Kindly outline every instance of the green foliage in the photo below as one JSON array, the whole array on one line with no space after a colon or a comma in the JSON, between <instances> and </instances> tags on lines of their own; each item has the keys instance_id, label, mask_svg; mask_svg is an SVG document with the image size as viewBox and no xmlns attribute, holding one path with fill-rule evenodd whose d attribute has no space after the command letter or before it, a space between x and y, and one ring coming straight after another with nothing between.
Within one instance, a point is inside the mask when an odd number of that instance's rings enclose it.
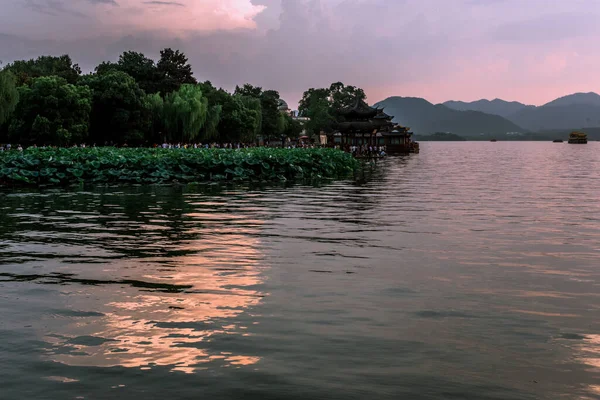
<instances>
[{"instance_id":1,"label":"green foliage","mask_svg":"<svg viewBox=\"0 0 600 400\"><path fill-rule=\"evenodd\" d=\"M330 85L329 91L330 95L330 99L331 105L333 110L339 110L345 108L352 107L358 102L366 102L366 95L363 90L354 86L345 86L342 82L338 82Z\"/></svg>"},{"instance_id":2,"label":"green foliage","mask_svg":"<svg viewBox=\"0 0 600 400\"><path fill-rule=\"evenodd\" d=\"M55 144L66 145L73 143L78 143L86 140L88 135L88 123L91 106L91 90L85 86L76 86L68 83L65 79L55 76L34 78L29 86L25 85L18 88L20 100L9 127L9 136L12 141L19 143Z\"/></svg>"},{"instance_id":3,"label":"green foliage","mask_svg":"<svg viewBox=\"0 0 600 400\"><path fill-rule=\"evenodd\" d=\"M209 108L204 128L202 134L202 139L204 141L217 138L218 134L218 126L221 120L223 106L219 104L215 104Z\"/></svg>"},{"instance_id":4,"label":"green foliage","mask_svg":"<svg viewBox=\"0 0 600 400\"><path fill-rule=\"evenodd\" d=\"M244 97L253 98L260 100L261 109L260 132L266 139L279 139L281 133L280 129L281 127L278 107L280 96L278 92L273 90L267 90L263 91L261 87L255 87L249 84L246 84L242 87L236 86L234 94Z\"/></svg>"},{"instance_id":5,"label":"green foliage","mask_svg":"<svg viewBox=\"0 0 600 400\"><path fill-rule=\"evenodd\" d=\"M96 74L104 74L115 70L124 72L133 77L140 87L148 94L158 93L161 89L162 77L155 64L154 60L147 58L144 54L137 52L127 51L120 56L117 63L113 63L105 62L99 65L96 69Z\"/></svg>"},{"instance_id":6,"label":"green foliage","mask_svg":"<svg viewBox=\"0 0 600 400\"><path fill-rule=\"evenodd\" d=\"M26 84L30 84L32 80L38 77L51 76L57 76L65 79L69 83L76 84L81 74L81 68L76 64L73 63L69 55L63 55L58 57L50 56L42 56L38 58L25 61L16 61L6 66L6 70L11 71L17 78L17 87Z\"/></svg>"},{"instance_id":7,"label":"green foliage","mask_svg":"<svg viewBox=\"0 0 600 400\"><path fill-rule=\"evenodd\" d=\"M0 126L5 123L16 108L19 98L19 94L17 89L15 76L9 71L2 70L0 73Z\"/></svg>"},{"instance_id":8,"label":"green foliage","mask_svg":"<svg viewBox=\"0 0 600 400\"><path fill-rule=\"evenodd\" d=\"M321 130L328 132L332 130L337 122L341 122L340 110L345 108L352 107L358 102L365 102L366 96L363 90L354 86L347 86L340 82L330 84L330 87L317 89L312 88L305 92L299 104L299 111L300 115L311 118L306 127L308 132L314 135L319 134Z\"/></svg>"},{"instance_id":9,"label":"green foliage","mask_svg":"<svg viewBox=\"0 0 600 400\"><path fill-rule=\"evenodd\" d=\"M283 135L290 138L296 138L300 137L300 136L303 131L303 127L301 123L290 116L286 114L282 114L284 117L286 122L285 125L285 130L283 131Z\"/></svg>"},{"instance_id":10,"label":"green foliage","mask_svg":"<svg viewBox=\"0 0 600 400\"><path fill-rule=\"evenodd\" d=\"M322 129L327 132L331 130L335 123L334 112L330 98L330 91L327 89L316 89L312 88L305 92L299 104L299 111L300 115L310 118L310 121L307 123L306 128L309 134L318 135Z\"/></svg>"},{"instance_id":11,"label":"green foliage","mask_svg":"<svg viewBox=\"0 0 600 400\"><path fill-rule=\"evenodd\" d=\"M262 126L261 131L263 136L269 139L279 139L282 132L280 124L280 112L278 107L280 96L277 91L269 90L263 92L260 98L262 110Z\"/></svg>"},{"instance_id":12,"label":"green foliage","mask_svg":"<svg viewBox=\"0 0 600 400\"><path fill-rule=\"evenodd\" d=\"M148 94L160 93L164 96L177 90L184 84L196 84L197 82L193 76L192 69L184 53L167 48L161 51L161 57L157 64L152 59L148 58L142 53L130 51L124 52L119 58L118 63L104 62L96 67L96 73L100 75L108 73L111 71L119 71L124 72L133 77L140 87Z\"/></svg>"},{"instance_id":13,"label":"green foliage","mask_svg":"<svg viewBox=\"0 0 600 400\"><path fill-rule=\"evenodd\" d=\"M56 144L79 142L88 137L90 143L138 145L166 141L181 141L254 142L261 136L268 140L279 140L281 136L296 137L304 130L302 125L278 109L280 98L278 91L267 90L247 84L236 88L233 94L213 86L209 81L197 84L185 53L168 48L162 51L158 63L139 52L128 51L123 53L116 62L104 62L96 67L96 72L82 77L78 65L73 63L68 55L57 57L45 56L34 60L13 62L0 77L0 139L7 139L9 125L14 138L25 143ZM21 85L31 86L36 79L42 77L58 77L81 88L90 87L92 95L91 110L88 121L75 124L62 120L65 110L53 111L56 107L48 98L39 104L23 104L20 117L7 121L19 92L11 83L11 74L15 75L17 88ZM336 83L327 89L312 89L305 93L301 107L302 114L311 118L306 128L313 133L334 128L336 120L335 107L349 106L354 99L364 99L364 93L361 89ZM38 101L42 96L28 99Z\"/></svg>"},{"instance_id":14,"label":"green foliage","mask_svg":"<svg viewBox=\"0 0 600 400\"><path fill-rule=\"evenodd\" d=\"M301 179L344 178L357 169L359 163L349 154L335 149L287 149L259 148L234 150L218 149L153 149L131 148L119 149L108 147L101 148L29 148L22 152L10 151L0 153L0 184L9 185L62 185L78 183L146 183L244 181L283 181Z\"/></svg>"},{"instance_id":15,"label":"green foliage","mask_svg":"<svg viewBox=\"0 0 600 400\"><path fill-rule=\"evenodd\" d=\"M284 135L288 128L288 124L289 122L287 118L285 113L280 112L278 116L277 125L277 131L279 136Z\"/></svg>"},{"instance_id":16,"label":"green foliage","mask_svg":"<svg viewBox=\"0 0 600 400\"><path fill-rule=\"evenodd\" d=\"M169 140L183 142L191 142L196 140L199 134L207 119L208 113L208 100L202 95L202 91L198 86L189 84L184 84L175 92L171 93L165 97L164 107L165 125Z\"/></svg>"},{"instance_id":17,"label":"green foliage","mask_svg":"<svg viewBox=\"0 0 600 400\"><path fill-rule=\"evenodd\" d=\"M151 124L152 118L148 105L146 95L133 78L124 72L112 70L104 74L89 75L82 78L79 84L89 86L93 92L90 139L99 144L106 142L136 144L142 143L147 132L151 131Z\"/></svg>"},{"instance_id":18,"label":"green foliage","mask_svg":"<svg viewBox=\"0 0 600 400\"><path fill-rule=\"evenodd\" d=\"M236 95L244 96L247 97L260 98L263 92L261 87L254 87L253 85L249 84L244 84L242 87L236 86L234 93Z\"/></svg>"},{"instance_id":19,"label":"green foliage","mask_svg":"<svg viewBox=\"0 0 600 400\"><path fill-rule=\"evenodd\" d=\"M245 85L244 88L236 88L236 94L232 95L222 89L216 89L209 81L199 84L210 106L220 105L221 109L219 117L219 122L216 129L219 139L225 142L254 142L260 133L262 117L262 108L260 98L262 92L262 88L255 88L250 85ZM205 137L212 138L212 134Z\"/></svg>"},{"instance_id":20,"label":"green foliage","mask_svg":"<svg viewBox=\"0 0 600 400\"><path fill-rule=\"evenodd\" d=\"M155 143L161 143L165 140L164 133L165 129L164 106L164 101L160 94L156 93L155 94L147 95L144 100L145 107L148 111L150 115L150 128L146 136L149 141Z\"/></svg>"},{"instance_id":21,"label":"green foliage","mask_svg":"<svg viewBox=\"0 0 600 400\"><path fill-rule=\"evenodd\" d=\"M159 61L157 64L157 70L161 80L158 90L164 95L175 91L185 84L196 84L197 82L193 75L192 68L185 54L177 50L173 51L170 47L160 52L161 56Z\"/></svg>"},{"instance_id":22,"label":"green foliage","mask_svg":"<svg viewBox=\"0 0 600 400\"><path fill-rule=\"evenodd\" d=\"M261 120L261 107L259 99L234 95L230 99L223 107L223 113L219 127L219 131L223 140L231 142L254 142L260 132Z\"/></svg>"}]
</instances>

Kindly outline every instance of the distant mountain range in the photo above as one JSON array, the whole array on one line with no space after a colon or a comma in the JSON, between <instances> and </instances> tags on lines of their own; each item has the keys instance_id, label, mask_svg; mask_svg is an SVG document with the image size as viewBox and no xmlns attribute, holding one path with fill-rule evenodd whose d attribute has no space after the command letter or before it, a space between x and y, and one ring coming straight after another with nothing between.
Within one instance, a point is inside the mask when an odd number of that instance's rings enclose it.
<instances>
[{"instance_id":1,"label":"distant mountain range","mask_svg":"<svg viewBox=\"0 0 600 400\"><path fill-rule=\"evenodd\" d=\"M447 107L462 111L469 110L480 111L501 116L507 119L528 131L535 131L565 129L579 129L593 127L600 127L600 95L592 93L577 93L559 98L544 105L538 107L515 102L509 102L498 99L492 101L482 100L469 103L453 101L442 103Z\"/></svg>"},{"instance_id":2,"label":"distant mountain range","mask_svg":"<svg viewBox=\"0 0 600 400\"><path fill-rule=\"evenodd\" d=\"M593 131L595 136L597 129L589 128L600 128L600 95L593 93L575 93L552 101L542 106L527 105L517 102L510 102L499 99L489 100L480 100L472 102L450 101L435 105L421 98L405 97L390 97L374 105L384 107L387 114L394 115L394 121L409 127L418 135L429 135L440 132L448 132L469 138L483 138L490 137L524 139L547 138L555 132L563 132L578 129Z\"/></svg>"},{"instance_id":3,"label":"distant mountain range","mask_svg":"<svg viewBox=\"0 0 600 400\"><path fill-rule=\"evenodd\" d=\"M448 101L442 104L452 109L460 111L478 111L490 114L498 115L506 118L523 110L537 108L532 105L526 105L515 101L509 102L499 99L489 100L484 99L468 103L460 101Z\"/></svg>"},{"instance_id":4,"label":"distant mountain range","mask_svg":"<svg viewBox=\"0 0 600 400\"><path fill-rule=\"evenodd\" d=\"M500 116L477 111L463 111L455 110L441 104L435 105L421 98L403 97L391 97L374 105L384 107L387 114L394 116L394 121L409 127L417 134L426 135L438 132L449 132L463 136L503 135L509 132L523 132L522 128L510 121Z\"/></svg>"}]
</instances>

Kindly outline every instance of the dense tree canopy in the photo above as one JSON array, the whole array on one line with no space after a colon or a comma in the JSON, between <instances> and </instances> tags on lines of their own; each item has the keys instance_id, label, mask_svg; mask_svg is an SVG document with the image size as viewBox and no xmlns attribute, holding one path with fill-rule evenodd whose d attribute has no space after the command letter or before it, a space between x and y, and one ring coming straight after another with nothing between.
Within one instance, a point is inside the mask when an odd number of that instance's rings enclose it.
<instances>
[{"instance_id":1,"label":"dense tree canopy","mask_svg":"<svg viewBox=\"0 0 600 400\"><path fill-rule=\"evenodd\" d=\"M6 122L15 109L19 99L15 76L9 71L2 70L0 73L0 126Z\"/></svg>"},{"instance_id":2,"label":"dense tree canopy","mask_svg":"<svg viewBox=\"0 0 600 400\"><path fill-rule=\"evenodd\" d=\"M327 132L334 128L336 122L340 122L342 118L339 111L345 108L352 107L359 102L366 102L366 96L363 90L354 86L347 86L340 82L332 83L329 88L310 89L305 92L299 104L299 112L302 116L309 117L310 121L306 127L309 132L316 135L322 130Z\"/></svg>"},{"instance_id":3,"label":"dense tree canopy","mask_svg":"<svg viewBox=\"0 0 600 400\"><path fill-rule=\"evenodd\" d=\"M312 88L305 92L299 104L299 113L303 116L310 118L310 121L306 124L306 128L309 133L316 135L322 130L327 132L332 128L335 122L335 119L332 106L330 99L330 91L327 89L316 89Z\"/></svg>"},{"instance_id":4,"label":"dense tree canopy","mask_svg":"<svg viewBox=\"0 0 600 400\"><path fill-rule=\"evenodd\" d=\"M338 110L354 106L358 102L356 101L362 102L366 101L366 96L363 90L354 86L345 86L342 82L338 82L330 85L329 91L330 93L330 102L333 110Z\"/></svg>"},{"instance_id":5,"label":"dense tree canopy","mask_svg":"<svg viewBox=\"0 0 600 400\"><path fill-rule=\"evenodd\" d=\"M236 86L234 94L245 97L254 98L260 100L261 110L261 132L264 137L268 139L279 139L285 128L282 124L282 122L278 108L280 96L278 92L273 90L264 90L259 87L255 87L249 84L245 84L243 87Z\"/></svg>"},{"instance_id":6,"label":"dense tree canopy","mask_svg":"<svg viewBox=\"0 0 600 400\"><path fill-rule=\"evenodd\" d=\"M72 143L85 141L88 135L88 124L91 107L91 90L86 86L78 86L70 84L63 78L54 76L34 78L29 85L24 85L18 88L20 99L9 127L9 137L22 143L31 144L54 144L67 145Z\"/></svg>"},{"instance_id":7,"label":"dense tree canopy","mask_svg":"<svg viewBox=\"0 0 600 400\"><path fill-rule=\"evenodd\" d=\"M124 72L112 70L106 73L86 76L81 79L80 85L90 87L93 93L92 111L90 120L91 124L90 140L99 144L110 143L143 143L145 134L151 130L151 117L146 100L146 95L133 78Z\"/></svg>"},{"instance_id":8,"label":"dense tree canopy","mask_svg":"<svg viewBox=\"0 0 600 400\"><path fill-rule=\"evenodd\" d=\"M196 84L197 82L193 75L192 68L185 54L178 50L174 50L167 48L160 52L161 56L157 64L157 69L161 80L159 90L163 95L178 90L183 84Z\"/></svg>"},{"instance_id":9,"label":"dense tree canopy","mask_svg":"<svg viewBox=\"0 0 600 400\"><path fill-rule=\"evenodd\" d=\"M82 76L80 68L66 55L58 57L44 56L34 60L13 62L0 72L0 139L25 144L48 144L65 145L75 143L146 145L165 141L180 142L254 142L261 137L276 142L284 136L298 138L304 127L285 110L279 110L280 96L278 92L247 84L237 87L233 93L214 87L210 81L197 83L187 58L183 52L167 48L160 52L160 59L156 61L139 52L129 51L122 53L118 60L103 62L95 68L94 73ZM337 117L335 109L352 105L356 99L364 100L365 96L361 89L336 83L327 89L311 89L305 93L300 109L303 115L312 118L307 127L314 133L333 127Z\"/></svg>"},{"instance_id":10,"label":"dense tree canopy","mask_svg":"<svg viewBox=\"0 0 600 400\"><path fill-rule=\"evenodd\" d=\"M34 78L46 76L57 76L65 79L69 83L76 84L81 74L81 69L77 64L73 64L71 58L67 55L57 57L51 56L42 56L38 58L25 61L16 61L11 64L7 65L6 69L12 72L17 77L17 85L29 84Z\"/></svg>"},{"instance_id":11,"label":"dense tree canopy","mask_svg":"<svg viewBox=\"0 0 600 400\"><path fill-rule=\"evenodd\" d=\"M96 69L96 74L104 74L113 70L122 71L133 77L140 87L148 94L159 93L162 80L159 72L155 64L154 60L147 58L144 54L131 51L122 53L117 63L103 62Z\"/></svg>"}]
</instances>

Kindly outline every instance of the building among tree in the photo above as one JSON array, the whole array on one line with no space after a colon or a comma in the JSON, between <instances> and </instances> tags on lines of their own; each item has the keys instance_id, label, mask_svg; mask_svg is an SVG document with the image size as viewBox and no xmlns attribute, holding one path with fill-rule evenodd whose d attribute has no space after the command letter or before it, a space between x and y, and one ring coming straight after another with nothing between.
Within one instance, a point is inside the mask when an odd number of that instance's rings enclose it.
<instances>
[{"instance_id":1,"label":"building among tree","mask_svg":"<svg viewBox=\"0 0 600 400\"><path fill-rule=\"evenodd\" d=\"M283 113L290 116L293 120L299 122L303 129L300 136L307 136L306 124L310 121L311 118L298 116L298 112L290 109L286 101L282 99L278 99L278 110Z\"/></svg>"},{"instance_id":2,"label":"building among tree","mask_svg":"<svg viewBox=\"0 0 600 400\"><path fill-rule=\"evenodd\" d=\"M383 109L371 107L361 100L357 100L353 106L338 110L338 121L333 132L328 134L328 142L339 145L345 148L352 146L386 146L388 154L401 153L410 153L418 150L418 145L412 141L413 132L410 132L410 128L402 126L393 122L393 117L385 113Z\"/></svg>"}]
</instances>

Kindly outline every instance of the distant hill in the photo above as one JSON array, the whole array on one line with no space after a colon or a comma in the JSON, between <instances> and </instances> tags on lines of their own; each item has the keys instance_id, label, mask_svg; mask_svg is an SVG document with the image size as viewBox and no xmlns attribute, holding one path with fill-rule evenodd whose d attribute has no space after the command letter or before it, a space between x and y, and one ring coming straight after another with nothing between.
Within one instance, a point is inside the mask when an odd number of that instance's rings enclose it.
<instances>
[{"instance_id":1,"label":"distant hill","mask_svg":"<svg viewBox=\"0 0 600 400\"><path fill-rule=\"evenodd\" d=\"M509 116L525 109L535 108L535 106L523 104L515 101L510 102L499 99L489 100L484 99L472 102L448 101L442 104L454 110L463 111L478 111L490 114L498 115L506 118Z\"/></svg>"},{"instance_id":2,"label":"distant hill","mask_svg":"<svg viewBox=\"0 0 600 400\"><path fill-rule=\"evenodd\" d=\"M451 101L443 103L451 108L459 110L465 110L482 111L504 117L519 126L530 131L568 130L595 127L600 127L600 95L592 92L588 93L577 93L559 98L539 107L529 106L516 102L508 102L498 99L492 101L482 100L470 103Z\"/></svg>"},{"instance_id":3,"label":"distant hill","mask_svg":"<svg viewBox=\"0 0 600 400\"><path fill-rule=\"evenodd\" d=\"M420 141L466 141L465 138L455 134L449 133L438 132L431 135L415 135L413 140Z\"/></svg>"},{"instance_id":4,"label":"distant hill","mask_svg":"<svg viewBox=\"0 0 600 400\"><path fill-rule=\"evenodd\" d=\"M557 106L567 106L580 104L600 106L600 95L593 92L587 93L577 93L561 97L544 105L543 107L550 106L548 107Z\"/></svg>"},{"instance_id":5,"label":"distant hill","mask_svg":"<svg viewBox=\"0 0 600 400\"><path fill-rule=\"evenodd\" d=\"M421 98L401 97L391 97L376 104L379 107L385 107L385 113L395 116L394 121L403 125L411 127L412 131L419 135L426 135L438 132L448 132L465 137L478 137L492 135L503 135L509 132L524 132L522 128L500 116L476 111L459 111L451 109L441 104L435 105Z\"/></svg>"},{"instance_id":6,"label":"distant hill","mask_svg":"<svg viewBox=\"0 0 600 400\"><path fill-rule=\"evenodd\" d=\"M530 110L523 110L509 117L510 120L530 130L538 131L564 129L576 129L594 127L600 127L600 105L584 104L572 104L560 106L546 105Z\"/></svg>"}]
</instances>

